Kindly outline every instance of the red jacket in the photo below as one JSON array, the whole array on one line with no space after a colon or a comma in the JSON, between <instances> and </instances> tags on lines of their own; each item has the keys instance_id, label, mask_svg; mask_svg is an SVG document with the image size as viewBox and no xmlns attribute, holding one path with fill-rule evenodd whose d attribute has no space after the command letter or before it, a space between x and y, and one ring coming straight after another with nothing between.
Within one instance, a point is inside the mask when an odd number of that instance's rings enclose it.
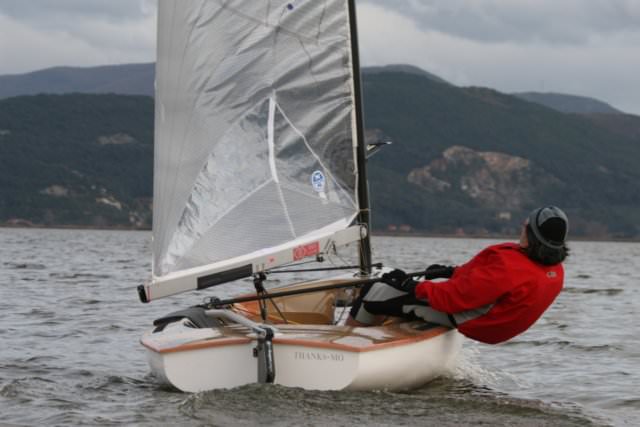
<instances>
[{"instance_id":1,"label":"red jacket","mask_svg":"<svg viewBox=\"0 0 640 427\"><path fill-rule=\"evenodd\" d=\"M545 266L532 261L522 252L517 244L507 243L487 247L467 263L456 268L454 274L449 280L437 282L425 281L418 284L415 292L417 298L428 300L430 306L439 311L453 314L493 304L487 313L458 325L459 331L470 338L486 343L495 344L505 341L527 330L553 302L562 289L564 274L562 265Z\"/></svg>"}]
</instances>

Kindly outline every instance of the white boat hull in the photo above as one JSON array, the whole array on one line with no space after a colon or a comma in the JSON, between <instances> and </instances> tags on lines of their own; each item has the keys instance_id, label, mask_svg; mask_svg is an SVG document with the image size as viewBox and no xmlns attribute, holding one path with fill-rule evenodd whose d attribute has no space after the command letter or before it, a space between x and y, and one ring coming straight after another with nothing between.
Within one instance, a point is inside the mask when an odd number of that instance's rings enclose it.
<instances>
[{"instance_id":1,"label":"white boat hull","mask_svg":"<svg viewBox=\"0 0 640 427\"><path fill-rule=\"evenodd\" d=\"M320 390L373 390L378 389L399 390L416 388L445 373L452 365L454 361L452 355L457 353L461 344L461 338L457 331L451 330L430 339L368 351L346 351L289 345L280 345L275 347L275 355L277 370L275 383L288 386Z\"/></svg>"},{"instance_id":2,"label":"white boat hull","mask_svg":"<svg viewBox=\"0 0 640 427\"><path fill-rule=\"evenodd\" d=\"M273 341L275 368L275 384L318 390L366 390L381 389L396 390L416 388L445 373L454 364L462 343L462 338L457 331L435 326L423 332L411 329L410 324L353 328L342 326L311 325L279 326ZM226 337L214 328L196 329L186 326L184 322L176 322L160 333L147 333L141 341L147 349L152 372L163 381L185 392L194 392L222 388L229 388L257 382L259 366L253 352L257 342L251 333Z\"/></svg>"}]
</instances>

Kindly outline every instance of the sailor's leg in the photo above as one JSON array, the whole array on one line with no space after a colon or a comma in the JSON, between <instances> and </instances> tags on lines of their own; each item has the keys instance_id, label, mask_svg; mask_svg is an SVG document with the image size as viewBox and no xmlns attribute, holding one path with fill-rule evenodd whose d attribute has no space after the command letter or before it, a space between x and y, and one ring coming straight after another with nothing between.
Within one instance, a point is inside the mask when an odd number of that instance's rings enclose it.
<instances>
[{"instance_id":1,"label":"sailor's leg","mask_svg":"<svg viewBox=\"0 0 640 427\"><path fill-rule=\"evenodd\" d=\"M350 313L350 318L346 323L350 325L371 325L380 324L387 316L404 317L412 317L413 315L403 310L404 306L427 304L418 300L412 295L381 282L364 287L361 292L360 295L354 303Z\"/></svg>"},{"instance_id":2,"label":"sailor's leg","mask_svg":"<svg viewBox=\"0 0 640 427\"><path fill-rule=\"evenodd\" d=\"M436 310L429 306L421 305L406 305L402 308L406 314L411 314L417 318L423 319L428 322L453 328L457 328L457 324L451 315Z\"/></svg>"},{"instance_id":3,"label":"sailor's leg","mask_svg":"<svg viewBox=\"0 0 640 427\"><path fill-rule=\"evenodd\" d=\"M489 304L478 308L465 311L454 314L450 314L438 311L429 306L421 305L407 305L402 308L406 313L411 313L417 317L423 319L428 322L456 328L461 324L479 317L487 313L492 308L493 304Z\"/></svg>"}]
</instances>

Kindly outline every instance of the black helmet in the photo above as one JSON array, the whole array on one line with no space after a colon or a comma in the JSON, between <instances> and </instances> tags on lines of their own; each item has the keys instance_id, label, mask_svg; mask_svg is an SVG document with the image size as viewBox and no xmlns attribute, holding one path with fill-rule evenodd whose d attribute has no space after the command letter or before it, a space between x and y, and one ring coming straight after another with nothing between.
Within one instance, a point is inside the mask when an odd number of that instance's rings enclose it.
<instances>
[{"instance_id":1,"label":"black helmet","mask_svg":"<svg viewBox=\"0 0 640 427\"><path fill-rule=\"evenodd\" d=\"M567 216L562 210L554 206L549 206L536 209L529 215L528 222L535 236L543 246L553 249L560 249L564 247L569 225Z\"/></svg>"}]
</instances>

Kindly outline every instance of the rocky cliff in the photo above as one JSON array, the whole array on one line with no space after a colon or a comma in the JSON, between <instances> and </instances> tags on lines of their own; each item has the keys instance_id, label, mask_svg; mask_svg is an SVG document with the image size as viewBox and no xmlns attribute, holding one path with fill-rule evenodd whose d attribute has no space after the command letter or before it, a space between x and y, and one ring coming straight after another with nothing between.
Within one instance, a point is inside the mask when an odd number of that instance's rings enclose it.
<instances>
[{"instance_id":1,"label":"rocky cliff","mask_svg":"<svg viewBox=\"0 0 640 427\"><path fill-rule=\"evenodd\" d=\"M542 169L529 160L517 156L496 152L477 151L463 146L452 146L444 151L441 156L433 160L425 167L412 169L407 176L407 181L433 193L444 193L456 190L461 192L485 208L501 207L503 215L510 215L511 211L519 212L535 203L539 188L560 185L560 180Z\"/></svg>"}]
</instances>

